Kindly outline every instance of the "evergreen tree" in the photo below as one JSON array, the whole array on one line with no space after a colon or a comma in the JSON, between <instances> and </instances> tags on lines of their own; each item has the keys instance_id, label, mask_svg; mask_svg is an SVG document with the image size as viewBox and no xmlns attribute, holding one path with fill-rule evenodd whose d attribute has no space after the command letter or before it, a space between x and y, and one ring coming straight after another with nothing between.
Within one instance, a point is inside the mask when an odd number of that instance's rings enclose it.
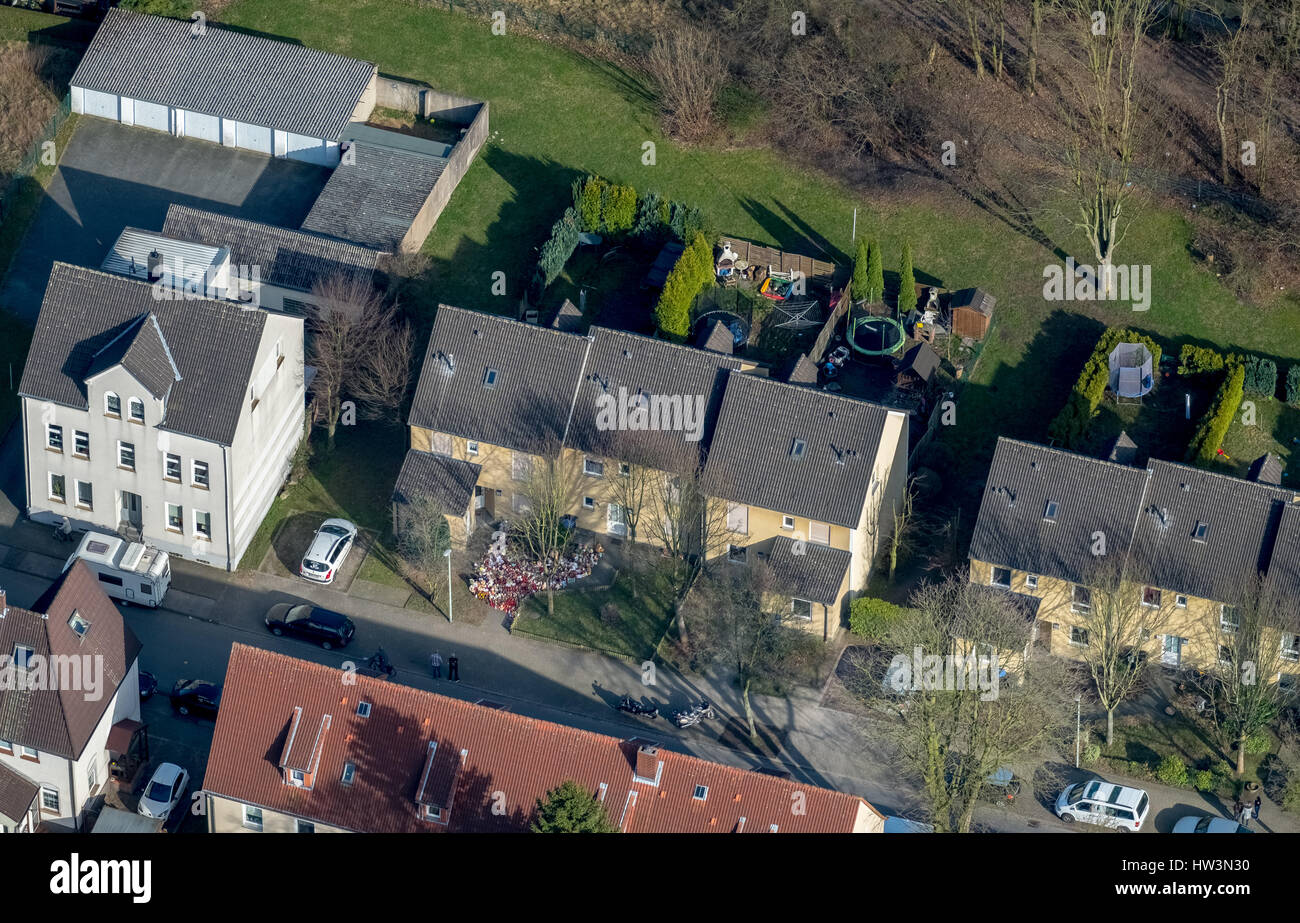
<instances>
[{"instance_id":1,"label":"evergreen tree","mask_svg":"<svg viewBox=\"0 0 1300 923\"><path fill-rule=\"evenodd\" d=\"M537 799L538 819L530 826L533 833L617 833L617 829L606 816L603 805L590 793L573 780L567 780L559 786L547 792L546 797Z\"/></svg>"},{"instance_id":2,"label":"evergreen tree","mask_svg":"<svg viewBox=\"0 0 1300 923\"><path fill-rule=\"evenodd\" d=\"M867 298L869 290L868 278L869 247L867 237L858 238L851 285L851 297L854 302Z\"/></svg>"},{"instance_id":3,"label":"evergreen tree","mask_svg":"<svg viewBox=\"0 0 1300 923\"><path fill-rule=\"evenodd\" d=\"M916 308L917 301L912 253L910 242L904 242L900 267L900 287L897 302L898 312L900 319Z\"/></svg>"},{"instance_id":4,"label":"evergreen tree","mask_svg":"<svg viewBox=\"0 0 1300 923\"><path fill-rule=\"evenodd\" d=\"M870 254L867 271L868 281L868 298L873 302L880 302L883 298L884 288L882 259L880 245L878 239L872 238L870 245Z\"/></svg>"}]
</instances>

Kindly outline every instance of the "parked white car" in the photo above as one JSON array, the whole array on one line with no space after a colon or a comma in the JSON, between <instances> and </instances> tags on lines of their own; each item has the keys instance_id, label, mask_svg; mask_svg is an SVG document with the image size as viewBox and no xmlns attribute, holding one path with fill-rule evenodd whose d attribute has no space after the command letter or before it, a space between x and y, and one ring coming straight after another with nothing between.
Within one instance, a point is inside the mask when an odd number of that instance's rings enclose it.
<instances>
[{"instance_id":1,"label":"parked white car","mask_svg":"<svg viewBox=\"0 0 1300 923\"><path fill-rule=\"evenodd\" d=\"M1149 796L1144 790L1123 786L1096 779L1068 786L1058 798L1055 804L1055 812L1064 822L1071 823L1077 821L1111 827L1124 832L1139 831L1149 812Z\"/></svg>"},{"instance_id":2,"label":"parked white car","mask_svg":"<svg viewBox=\"0 0 1300 923\"><path fill-rule=\"evenodd\" d=\"M1235 820L1207 815L1188 815L1179 819L1172 829L1172 833L1253 833L1250 829L1239 824Z\"/></svg>"},{"instance_id":3,"label":"parked white car","mask_svg":"<svg viewBox=\"0 0 1300 923\"><path fill-rule=\"evenodd\" d=\"M356 525L346 519L332 518L324 521L317 531L300 565L300 575L311 580L327 584L332 583L355 541L358 530Z\"/></svg>"},{"instance_id":4,"label":"parked white car","mask_svg":"<svg viewBox=\"0 0 1300 923\"><path fill-rule=\"evenodd\" d=\"M171 763L163 763L156 769L140 799L137 810L143 816L165 821L184 795L189 779L188 771L178 765Z\"/></svg>"}]
</instances>

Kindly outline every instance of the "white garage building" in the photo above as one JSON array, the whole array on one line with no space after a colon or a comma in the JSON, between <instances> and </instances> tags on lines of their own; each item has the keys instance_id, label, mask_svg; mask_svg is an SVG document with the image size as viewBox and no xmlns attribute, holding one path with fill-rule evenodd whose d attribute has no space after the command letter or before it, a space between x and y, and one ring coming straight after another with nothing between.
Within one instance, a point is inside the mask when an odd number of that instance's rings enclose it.
<instances>
[{"instance_id":1,"label":"white garage building","mask_svg":"<svg viewBox=\"0 0 1300 923\"><path fill-rule=\"evenodd\" d=\"M339 144L349 123L367 119L375 105L377 68L373 64L302 46L207 25L198 35L192 23L112 8L104 19L71 80L72 111L233 147L330 166L340 164Z\"/></svg>"}]
</instances>

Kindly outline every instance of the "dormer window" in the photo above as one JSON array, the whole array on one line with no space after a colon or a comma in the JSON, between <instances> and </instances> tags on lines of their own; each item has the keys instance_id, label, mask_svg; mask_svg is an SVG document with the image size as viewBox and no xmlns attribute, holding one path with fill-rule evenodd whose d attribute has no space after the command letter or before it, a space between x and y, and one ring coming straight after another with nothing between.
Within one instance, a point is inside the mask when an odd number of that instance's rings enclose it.
<instances>
[{"instance_id":1,"label":"dormer window","mask_svg":"<svg viewBox=\"0 0 1300 923\"><path fill-rule=\"evenodd\" d=\"M69 627L80 637L84 637L90 627L90 623L80 616L78 611L74 610L68 621Z\"/></svg>"},{"instance_id":2,"label":"dormer window","mask_svg":"<svg viewBox=\"0 0 1300 923\"><path fill-rule=\"evenodd\" d=\"M701 785L696 785L694 788L693 798L695 800L706 801L708 790L707 786Z\"/></svg>"},{"instance_id":3,"label":"dormer window","mask_svg":"<svg viewBox=\"0 0 1300 923\"><path fill-rule=\"evenodd\" d=\"M1055 522L1058 509L1058 505L1056 501L1048 500L1045 507L1043 517L1045 521Z\"/></svg>"},{"instance_id":4,"label":"dormer window","mask_svg":"<svg viewBox=\"0 0 1300 923\"><path fill-rule=\"evenodd\" d=\"M301 787L306 785L307 774L301 770L290 770L290 784Z\"/></svg>"},{"instance_id":5,"label":"dormer window","mask_svg":"<svg viewBox=\"0 0 1300 923\"><path fill-rule=\"evenodd\" d=\"M1195 528L1192 536L1194 541L1205 542L1208 531L1208 523L1199 521L1195 524Z\"/></svg>"},{"instance_id":6,"label":"dormer window","mask_svg":"<svg viewBox=\"0 0 1300 923\"><path fill-rule=\"evenodd\" d=\"M357 715L362 718L366 718L370 716L372 707L370 702L360 701L357 706Z\"/></svg>"},{"instance_id":7,"label":"dormer window","mask_svg":"<svg viewBox=\"0 0 1300 923\"><path fill-rule=\"evenodd\" d=\"M798 438L794 438L790 450L790 457L794 459L800 459L804 456L806 449L806 442Z\"/></svg>"},{"instance_id":8,"label":"dormer window","mask_svg":"<svg viewBox=\"0 0 1300 923\"><path fill-rule=\"evenodd\" d=\"M431 821L440 821L442 816L442 810L440 806L432 805L424 805L424 819Z\"/></svg>"},{"instance_id":9,"label":"dormer window","mask_svg":"<svg viewBox=\"0 0 1300 923\"><path fill-rule=\"evenodd\" d=\"M131 398L128 403L129 419L133 422L143 423L145 418L144 402L137 398Z\"/></svg>"},{"instance_id":10,"label":"dormer window","mask_svg":"<svg viewBox=\"0 0 1300 923\"><path fill-rule=\"evenodd\" d=\"M498 378L498 371L491 368L486 368L483 380L483 387L487 389L494 389Z\"/></svg>"},{"instance_id":11,"label":"dormer window","mask_svg":"<svg viewBox=\"0 0 1300 923\"><path fill-rule=\"evenodd\" d=\"M121 417L121 401L119 396L112 392L106 392L105 397L105 411L106 415L117 417Z\"/></svg>"}]
</instances>

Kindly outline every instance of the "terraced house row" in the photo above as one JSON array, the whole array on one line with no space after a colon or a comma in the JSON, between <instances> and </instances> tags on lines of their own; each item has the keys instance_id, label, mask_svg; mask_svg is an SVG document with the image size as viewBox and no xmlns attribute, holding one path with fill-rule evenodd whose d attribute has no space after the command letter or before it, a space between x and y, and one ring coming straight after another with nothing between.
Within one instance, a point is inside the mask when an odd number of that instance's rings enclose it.
<instances>
[{"instance_id":1,"label":"terraced house row","mask_svg":"<svg viewBox=\"0 0 1300 923\"><path fill-rule=\"evenodd\" d=\"M583 335L440 305L409 417L410 447L393 494L397 509L421 493L435 498L446 514L458 543L480 525L527 514L529 479L541 458L555 458L566 488L563 506L582 530L662 545L670 514L651 501L633 510L616 479L651 471L650 495L673 496L656 488L690 479L709 498L703 515L717 526L697 525L700 549L710 558L766 562L787 607L808 629L828 638L838 633L845 601L865 587L878 549L888 535L905 486L908 448L907 415L879 405L777 381L744 359L596 326ZM661 428L636 429L630 421L640 410L644 421Z\"/></svg>"},{"instance_id":2,"label":"terraced house row","mask_svg":"<svg viewBox=\"0 0 1300 923\"><path fill-rule=\"evenodd\" d=\"M1149 653L1168 666L1212 665L1223 658L1240 626L1240 603L1254 577L1262 577L1285 601L1300 597L1300 493L1272 482L1265 464L1251 481L1155 459L1140 468L1002 437L992 460L969 553L971 582L1005 589L1027 598L1036 612L1033 644L1040 650L1078 658L1089 643L1088 619L1099 560L1119 562L1127 592L1135 593L1134 603L1162 613ZM1300 678L1300 616L1290 604L1272 642L1277 643L1276 680L1293 687Z\"/></svg>"}]
</instances>

